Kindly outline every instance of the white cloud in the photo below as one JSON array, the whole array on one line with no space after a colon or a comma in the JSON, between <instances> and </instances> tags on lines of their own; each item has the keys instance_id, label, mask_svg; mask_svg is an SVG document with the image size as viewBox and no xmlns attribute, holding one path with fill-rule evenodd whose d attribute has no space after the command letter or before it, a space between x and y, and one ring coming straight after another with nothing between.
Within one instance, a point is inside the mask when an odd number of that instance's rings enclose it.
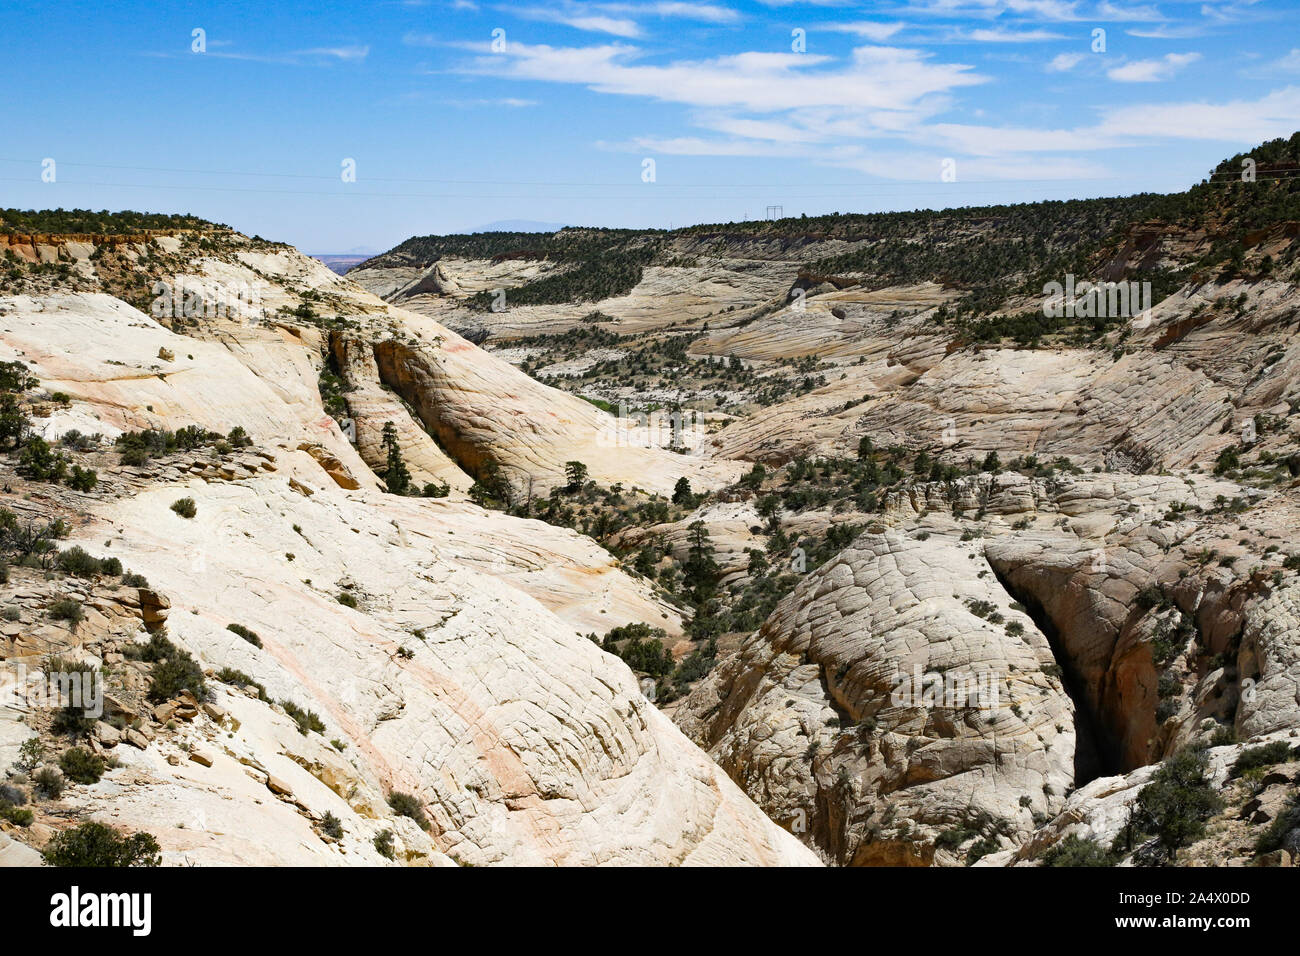
<instances>
[{"instance_id":1,"label":"white cloud","mask_svg":"<svg viewBox=\"0 0 1300 956\"><path fill-rule=\"evenodd\" d=\"M528 80L581 84L599 92L644 97L699 107L734 107L760 115L825 106L855 112L912 109L922 98L987 81L965 64L933 62L929 54L913 49L879 46L856 47L847 63L812 54L748 52L699 61L676 61L661 65L638 64L639 48L621 44L564 48L514 42L501 54L478 58L469 71Z\"/></svg>"},{"instance_id":2,"label":"white cloud","mask_svg":"<svg viewBox=\"0 0 1300 956\"><path fill-rule=\"evenodd\" d=\"M334 47L315 48L301 51L293 55L330 57L346 61L361 60L366 58L370 49L368 45L362 46Z\"/></svg>"},{"instance_id":3,"label":"white cloud","mask_svg":"<svg viewBox=\"0 0 1300 956\"><path fill-rule=\"evenodd\" d=\"M510 97L479 99L447 99L440 101L447 105L470 109L498 107L523 108L538 105L538 101L529 99Z\"/></svg>"},{"instance_id":4,"label":"white cloud","mask_svg":"<svg viewBox=\"0 0 1300 956\"><path fill-rule=\"evenodd\" d=\"M1193 25L1176 27L1167 25L1161 25L1154 27L1137 27L1124 31L1129 35L1137 38L1150 39L1188 39L1204 35L1205 31L1202 27Z\"/></svg>"},{"instance_id":5,"label":"white cloud","mask_svg":"<svg viewBox=\"0 0 1300 956\"><path fill-rule=\"evenodd\" d=\"M1148 140L1161 138L1202 140L1246 144L1251 144L1294 133L1296 126L1296 117L1300 115L1300 87L1289 86L1264 95L1258 100L1235 100L1218 104L1195 102L1134 105L1115 110L1102 122L1102 129L1120 139L1141 137Z\"/></svg>"},{"instance_id":6,"label":"white cloud","mask_svg":"<svg viewBox=\"0 0 1300 956\"><path fill-rule=\"evenodd\" d=\"M1107 70L1107 76L1114 81L1131 83L1140 82L1157 82L1169 79L1186 66L1197 61L1202 57L1199 53L1188 53L1184 54L1170 53L1161 58L1135 61Z\"/></svg>"},{"instance_id":7,"label":"white cloud","mask_svg":"<svg viewBox=\"0 0 1300 956\"><path fill-rule=\"evenodd\" d=\"M996 18L1009 14L1027 19L1036 19L1052 22L1076 22L1087 18L1079 11L1080 3L1075 0L913 0L904 10L919 15L933 15L947 18L968 17Z\"/></svg>"},{"instance_id":8,"label":"white cloud","mask_svg":"<svg viewBox=\"0 0 1300 956\"><path fill-rule=\"evenodd\" d=\"M828 25L827 29L837 32L852 34L876 42L884 42L906 27L904 22L892 22L886 23L870 21L855 21Z\"/></svg>"},{"instance_id":9,"label":"white cloud","mask_svg":"<svg viewBox=\"0 0 1300 956\"><path fill-rule=\"evenodd\" d=\"M975 42L992 43L1008 43L1035 42L1064 39L1062 34L1041 30L1007 30L1000 28L993 29L975 29L966 34L957 34L956 38Z\"/></svg>"},{"instance_id":10,"label":"white cloud","mask_svg":"<svg viewBox=\"0 0 1300 956\"><path fill-rule=\"evenodd\" d=\"M1235 0L1235 2L1203 3L1201 7L1201 13L1204 17L1224 22L1236 22L1255 13L1251 10L1260 0Z\"/></svg>"},{"instance_id":11,"label":"white cloud","mask_svg":"<svg viewBox=\"0 0 1300 956\"><path fill-rule=\"evenodd\" d=\"M1097 7L1097 19L1105 21L1156 22L1161 22L1167 19L1155 6L1122 6L1103 0Z\"/></svg>"},{"instance_id":12,"label":"white cloud","mask_svg":"<svg viewBox=\"0 0 1300 956\"><path fill-rule=\"evenodd\" d=\"M758 157L806 157L808 153L806 146L796 142L783 143L774 141L732 140L710 140L697 137L675 137L669 138L643 137L628 143L597 143L603 148L624 151L629 149L665 155Z\"/></svg>"},{"instance_id":13,"label":"white cloud","mask_svg":"<svg viewBox=\"0 0 1300 956\"><path fill-rule=\"evenodd\" d=\"M1046 69L1049 72L1068 72L1080 63L1085 58L1085 54L1073 53L1060 53L1047 64Z\"/></svg>"},{"instance_id":14,"label":"white cloud","mask_svg":"<svg viewBox=\"0 0 1300 956\"><path fill-rule=\"evenodd\" d=\"M711 3L682 2L682 0L657 0L657 2L639 3L608 3L592 4L593 7L607 13L635 16L641 15L692 20L706 23L725 24L739 22L742 16L736 11L727 7Z\"/></svg>"},{"instance_id":15,"label":"white cloud","mask_svg":"<svg viewBox=\"0 0 1300 956\"><path fill-rule=\"evenodd\" d=\"M562 24L583 31L604 33L623 38L632 39L642 35L641 29L635 20L591 13L582 12L582 8L567 7L558 9L539 7L510 8L512 13L526 19Z\"/></svg>"},{"instance_id":16,"label":"white cloud","mask_svg":"<svg viewBox=\"0 0 1300 956\"><path fill-rule=\"evenodd\" d=\"M412 31L408 31L402 38L401 42L405 45L412 46L432 47L445 44L447 42L435 34L429 33L419 33Z\"/></svg>"},{"instance_id":17,"label":"white cloud","mask_svg":"<svg viewBox=\"0 0 1300 956\"><path fill-rule=\"evenodd\" d=\"M369 45L322 47L278 53L262 54L223 50L233 45L230 41L220 40L208 40L208 49L203 55L214 58L268 64L293 65L319 65L332 61L355 62L363 60L367 57L370 49ZM170 54L145 54L152 56L170 57Z\"/></svg>"},{"instance_id":18,"label":"white cloud","mask_svg":"<svg viewBox=\"0 0 1300 956\"><path fill-rule=\"evenodd\" d=\"M1300 48L1293 48L1288 54L1275 62L1273 66L1290 71L1300 71Z\"/></svg>"},{"instance_id":19,"label":"white cloud","mask_svg":"<svg viewBox=\"0 0 1300 956\"><path fill-rule=\"evenodd\" d=\"M740 21L740 14L731 8L713 3L682 0L653 0L644 3L612 2L578 4L569 0L552 6L514 7L500 7L502 11L527 19L560 24L584 31L602 33L626 39L635 39L645 35L638 18L653 17L668 19L684 19L716 24L728 24Z\"/></svg>"},{"instance_id":20,"label":"white cloud","mask_svg":"<svg viewBox=\"0 0 1300 956\"><path fill-rule=\"evenodd\" d=\"M684 155L791 157L900 179L916 177L890 173L906 155L930 162L937 156L959 157L965 179L1093 179L1106 171L1081 156L1101 151L1193 141L1230 144L1234 148L1291 133L1300 110L1300 86L1290 86L1250 101L1138 103L1108 108L1048 127L983 125L971 103L962 103L967 123L941 122L967 88L989 80L969 64L946 62L936 54L907 47L872 45L857 46L849 56L752 51L695 60L662 60L657 51L618 41L571 47L525 44L514 40L503 54L486 55L486 43L462 44L479 55L456 68L457 72L522 81L573 84L603 94L641 98L682 105L698 135L671 130L618 143L601 142L602 148ZM1116 82L1141 83L1167 78L1202 58L1198 52L1184 52L1117 65L1107 72ZM1086 53L1065 52L1042 64L1047 72L1066 73L1091 58ZM947 0L992 10L996 0ZM1300 64L1300 49L1283 59ZM842 23L841 32L862 34Z\"/></svg>"},{"instance_id":21,"label":"white cloud","mask_svg":"<svg viewBox=\"0 0 1300 956\"><path fill-rule=\"evenodd\" d=\"M965 124L936 124L916 130L913 138L974 155L994 156L1018 153L1092 151L1155 144L1164 140L1222 142L1236 145L1256 143L1295 132L1295 117L1300 114L1300 87L1289 86L1253 100L1236 100L1214 104L1203 102L1169 102L1138 104L1112 109L1093 124L1067 128L988 127Z\"/></svg>"}]
</instances>

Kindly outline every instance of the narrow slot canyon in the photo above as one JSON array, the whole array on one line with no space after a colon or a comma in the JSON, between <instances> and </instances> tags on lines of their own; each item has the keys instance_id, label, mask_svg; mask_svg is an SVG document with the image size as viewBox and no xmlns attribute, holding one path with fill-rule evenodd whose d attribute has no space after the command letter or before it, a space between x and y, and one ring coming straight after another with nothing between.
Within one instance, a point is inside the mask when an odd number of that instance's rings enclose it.
<instances>
[{"instance_id":1,"label":"narrow slot canyon","mask_svg":"<svg viewBox=\"0 0 1300 956\"><path fill-rule=\"evenodd\" d=\"M1074 790L1099 777L1121 774L1132 768L1125 768L1120 741L1107 725L1106 719L1095 703L1098 695L1090 689L1064 644L1060 630L1037 598L1025 589L1014 586L1002 572L994 567L994 575L1013 600L1021 604L1047 640L1055 661L1061 669L1062 684L1073 705L1076 734L1076 748L1074 764Z\"/></svg>"}]
</instances>

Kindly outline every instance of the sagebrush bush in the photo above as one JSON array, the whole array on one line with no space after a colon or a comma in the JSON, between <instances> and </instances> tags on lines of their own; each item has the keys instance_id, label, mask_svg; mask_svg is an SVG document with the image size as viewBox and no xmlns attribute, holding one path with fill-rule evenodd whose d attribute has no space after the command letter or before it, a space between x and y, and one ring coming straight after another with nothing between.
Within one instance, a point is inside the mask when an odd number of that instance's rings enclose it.
<instances>
[{"instance_id":1,"label":"sagebrush bush","mask_svg":"<svg viewBox=\"0 0 1300 956\"><path fill-rule=\"evenodd\" d=\"M128 837L120 834L112 828L96 822L86 822L75 828L60 832L51 839L42 852L48 865L63 867L155 867L161 864L160 846L152 835L141 832Z\"/></svg>"},{"instance_id":2,"label":"sagebrush bush","mask_svg":"<svg viewBox=\"0 0 1300 956\"><path fill-rule=\"evenodd\" d=\"M122 567L119 559L112 557L102 559L92 556L81 547L76 545L59 553L57 567L66 574L79 577L91 577L97 575L117 575L122 573Z\"/></svg>"},{"instance_id":3,"label":"sagebrush bush","mask_svg":"<svg viewBox=\"0 0 1300 956\"><path fill-rule=\"evenodd\" d=\"M195 517L197 513L197 507L193 498L188 497L184 497L172 503L171 510L180 516L187 519L191 519Z\"/></svg>"},{"instance_id":4,"label":"sagebrush bush","mask_svg":"<svg viewBox=\"0 0 1300 956\"><path fill-rule=\"evenodd\" d=\"M153 634L147 644L129 647L125 653L130 658L152 663L148 696L151 701L160 703L188 690L197 698L202 699L208 694L202 668L187 651L179 648L161 631Z\"/></svg>"},{"instance_id":5,"label":"sagebrush bush","mask_svg":"<svg viewBox=\"0 0 1300 956\"><path fill-rule=\"evenodd\" d=\"M1270 743L1245 749L1240 753L1231 770L1231 777L1236 778L1242 776L1251 770L1266 767L1287 760L1292 754L1292 747L1286 741L1276 741Z\"/></svg>"},{"instance_id":6,"label":"sagebrush bush","mask_svg":"<svg viewBox=\"0 0 1300 956\"><path fill-rule=\"evenodd\" d=\"M320 717L313 711L302 708L290 700L285 699L278 702L286 712L298 725L299 732L305 735L310 731L323 734L326 728Z\"/></svg>"},{"instance_id":7,"label":"sagebrush bush","mask_svg":"<svg viewBox=\"0 0 1300 956\"><path fill-rule=\"evenodd\" d=\"M57 600L47 607L47 612L51 618L68 622L74 627L84 621L85 613L81 603L74 599L69 598Z\"/></svg>"},{"instance_id":8,"label":"sagebrush bush","mask_svg":"<svg viewBox=\"0 0 1300 956\"><path fill-rule=\"evenodd\" d=\"M189 653L178 649L174 655L154 663L150 672L149 699L156 703L168 700L187 690L197 698L203 698L207 692L202 669Z\"/></svg>"},{"instance_id":9,"label":"sagebrush bush","mask_svg":"<svg viewBox=\"0 0 1300 956\"><path fill-rule=\"evenodd\" d=\"M429 830L429 823L419 800L413 795L393 790L388 796L388 803L391 809L399 815L410 818L423 830Z\"/></svg>"},{"instance_id":10,"label":"sagebrush bush","mask_svg":"<svg viewBox=\"0 0 1300 956\"><path fill-rule=\"evenodd\" d=\"M62 774L55 767L44 766L33 776L33 782L36 789L41 795L48 799L58 799L64 791L66 784Z\"/></svg>"},{"instance_id":11,"label":"sagebrush bush","mask_svg":"<svg viewBox=\"0 0 1300 956\"><path fill-rule=\"evenodd\" d=\"M105 764L101 758L80 747L74 747L64 752L60 757L59 766L66 778L76 783L91 784L98 782L104 772Z\"/></svg>"},{"instance_id":12,"label":"sagebrush bush","mask_svg":"<svg viewBox=\"0 0 1300 956\"><path fill-rule=\"evenodd\" d=\"M1070 835L1046 851L1041 858L1041 865L1049 867L1114 867L1118 861L1116 854L1092 840Z\"/></svg>"},{"instance_id":13,"label":"sagebrush bush","mask_svg":"<svg viewBox=\"0 0 1300 956\"><path fill-rule=\"evenodd\" d=\"M321 829L322 833L335 839L341 839L344 834L342 824L338 817L331 812L326 812L321 822Z\"/></svg>"},{"instance_id":14,"label":"sagebrush bush","mask_svg":"<svg viewBox=\"0 0 1300 956\"><path fill-rule=\"evenodd\" d=\"M257 690L259 699L265 701L269 700L265 687L250 676L241 671L224 666L216 675L219 681L241 688L251 687Z\"/></svg>"},{"instance_id":15,"label":"sagebrush bush","mask_svg":"<svg viewBox=\"0 0 1300 956\"><path fill-rule=\"evenodd\" d=\"M237 623L232 623L227 625L227 630L237 635L247 642L258 648L262 648L263 645L257 633L246 627Z\"/></svg>"}]
</instances>

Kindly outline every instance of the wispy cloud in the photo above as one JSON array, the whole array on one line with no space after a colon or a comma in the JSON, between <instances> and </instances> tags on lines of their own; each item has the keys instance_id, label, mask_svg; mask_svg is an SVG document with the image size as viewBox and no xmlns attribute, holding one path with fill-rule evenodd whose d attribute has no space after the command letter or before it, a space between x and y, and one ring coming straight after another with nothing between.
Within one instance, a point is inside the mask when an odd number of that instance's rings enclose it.
<instances>
[{"instance_id":1,"label":"wispy cloud","mask_svg":"<svg viewBox=\"0 0 1300 956\"><path fill-rule=\"evenodd\" d=\"M1073 53L1061 53L1056 56L1046 65L1045 69L1049 72L1068 72L1076 66L1085 58L1085 54Z\"/></svg>"},{"instance_id":2,"label":"wispy cloud","mask_svg":"<svg viewBox=\"0 0 1300 956\"><path fill-rule=\"evenodd\" d=\"M1131 36L1143 39L1157 39L1172 40L1196 38L1205 35L1206 31L1204 27L1197 25L1174 26L1163 24L1155 27L1135 27L1124 31Z\"/></svg>"},{"instance_id":3,"label":"wispy cloud","mask_svg":"<svg viewBox=\"0 0 1300 956\"><path fill-rule=\"evenodd\" d=\"M948 18L977 18L994 19L1008 15L1050 22L1075 22L1086 18L1078 0L913 0L904 9L907 14L932 16Z\"/></svg>"},{"instance_id":4,"label":"wispy cloud","mask_svg":"<svg viewBox=\"0 0 1300 956\"><path fill-rule=\"evenodd\" d=\"M1162 22L1168 19L1155 6L1147 5L1125 6L1103 0L1098 5L1096 12L1097 19L1105 21L1118 22Z\"/></svg>"},{"instance_id":5,"label":"wispy cloud","mask_svg":"<svg viewBox=\"0 0 1300 956\"><path fill-rule=\"evenodd\" d=\"M883 42L888 40L907 26L904 22L889 22L856 21L826 25L826 29L838 32L850 34L876 42Z\"/></svg>"},{"instance_id":6,"label":"wispy cloud","mask_svg":"<svg viewBox=\"0 0 1300 956\"><path fill-rule=\"evenodd\" d=\"M637 3L621 3L617 2L593 4L591 6L606 13L619 15L682 19L715 24L728 24L740 22L742 18L739 12L731 8L713 3L684 2L684 0L657 0L657 2Z\"/></svg>"},{"instance_id":7,"label":"wispy cloud","mask_svg":"<svg viewBox=\"0 0 1300 956\"><path fill-rule=\"evenodd\" d=\"M181 56L203 56L222 59L257 63L287 65L320 65L336 62L359 62L366 59L370 50L369 45L320 47L277 53L260 53L246 52L228 48L233 46L230 40L210 39L206 41L207 49L201 53L176 54L169 52L151 52L144 55L156 58L172 59Z\"/></svg>"},{"instance_id":8,"label":"wispy cloud","mask_svg":"<svg viewBox=\"0 0 1300 956\"><path fill-rule=\"evenodd\" d=\"M530 107L538 105L538 100L512 97L500 97L498 98L459 99L444 99L440 102L458 108L473 109L503 107L513 109Z\"/></svg>"},{"instance_id":9,"label":"wispy cloud","mask_svg":"<svg viewBox=\"0 0 1300 956\"><path fill-rule=\"evenodd\" d=\"M1201 54L1193 53L1171 53L1157 59L1138 60L1107 70L1107 76L1114 81L1127 83L1154 82L1168 80L1188 65L1201 59Z\"/></svg>"},{"instance_id":10,"label":"wispy cloud","mask_svg":"<svg viewBox=\"0 0 1300 956\"><path fill-rule=\"evenodd\" d=\"M846 62L815 54L747 52L698 61L679 60L663 64L642 63L639 48L617 43L585 47L557 47L512 43L504 54L482 56L463 69L470 72L538 81L581 84L599 92L643 97L701 107L735 107L759 114L820 107L883 111L911 109L921 98L988 81L967 64L937 62L924 51L897 47L869 46L855 48Z\"/></svg>"},{"instance_id":11,"label":"wispy cloud","mask_svg":"<svg viewBox=\"0 0 1300 956\"><path fill-rule=\"evenodd\" d=\"M982 43L1013 43L1036 42L1065 39L1063 34L1042 30L1011 30L999 28L983 28L955 34L956 38Z\"/></svg>"},{"instance_id":12,"label":"wispy cloud","mask_svg":"<svg viewBox=\"0 0 1300 956\"><path fill-rule=\"evenodd\" d=\"M1096 151L1158 143L1164 140L1217 142L1235 144L1259 142L1294 132L1296 115L1300 115L1300 87L1289 86L1252 100L1240 99L1217 103L1172 101L1137 104L1106 110L1094 124L1063 128L992 127L967 124L933 124L915 133L951 149L973 154L993 156L1020 153Z\"/></svg>"},{"instance_id":13,"label":"wispy cloud","mask_svg":"<svg viewBox=\"0 0 1300 956\"><path fill-rule=\"evenodd\" d=\"M324 57L347 61L364 60L368 55L370 48L367 44L356 46L322 47L298 51L290 56L315 57Z\"/></svg>"},{"instance_id":14,"label":"wispy cloud","mask_svg":"<svg viewBox=\"0 0 1300 956\"><path fill-rule=\"evenodd\" d=\"M1202 4L1200 10L1202 15L1209 19L1227 22L1236 22L1246 18L1258 15L1258 11L1254 9L1260 0L1231 0L1231 2L1207 2Z\"/></svg>"},{"instance_id":15,"label":"wispy cloud","mask_svg":"<svg viewBox=\"0 0 1300 956\"><path fill-rule=\"evenodd\" d=\"M509 8L512 14L530 20L560 24L584 31L603 33L623 38L631 39L640 37L642 33L641 27L635 20L624 17L617 17L591 12L586 12L586 8L562 7L557 8L541 7L527 7L525 8Z\"/></svg>"}]
</instances>

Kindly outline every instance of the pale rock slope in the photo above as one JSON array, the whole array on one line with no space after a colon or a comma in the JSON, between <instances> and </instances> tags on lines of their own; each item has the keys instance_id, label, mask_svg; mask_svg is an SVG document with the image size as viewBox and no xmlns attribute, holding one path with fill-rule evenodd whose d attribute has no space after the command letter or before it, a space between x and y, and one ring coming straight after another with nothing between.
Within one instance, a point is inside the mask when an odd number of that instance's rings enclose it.
<instances>
[{"instance_id":1,"label":"pale rock slope","mask_svg":"<svg viewBox=\"0 0 1300 956\"><path fill-rule=\"evenodd\" d=\"M416 414L401 420L399 435L427 437L409 456L421 473L463 489L480 456L491 455L513 484L543 489L562 479L566 460L585 460L594 477L665 490L684 474L703 485L729 479L741 466L604 442L603 411L534 382L431 320L391 308L293 252L279 248L191 262L193 275L269 282L262 312L164 324L106 294L51 295L0 299L0 360L22 359L46 389L71 399L41 423L51 439L72 427L106 436L148 427L245 428L255 446L233 460L208 460L210 452L168 455L132 469L103 454L100 490L88 495L5 475L17 488L3 503L26 516L50 507L72 520L71 540L148 577L148 589L14 577L26 616L66 588L96 610L77 628L51 624L5 632L5 659L37 667L49 651L148 672L122 653L160 627L205 668L215 697L207 703L123 701L127 729L98 724L89 745L120 762L94 786L69 788L59 805L63 821L91 817L157 835L167 863L380 864L374 837L392 831L397 863L816 865L817 857L780 828L642 695L628 667L582 635L640 619L680 634L680 616L588 538L538 522L485 511L459 497L435 500L386 495L368 465L375 451L356 448L322 406L316 380L333 357L370 405L358 401L357 430L378 433L406 399ZM7 768L38 714L5 712L0 759ZM431 820L427 834L386 806L389 792L411 793ZM280 701L319 714L325 732L301 732ZM342 321L304 321L288 312L308 302ZM237 671L265 686L266 701L227 675ZM183 496L196 502L195 518L182 518L169 506ZM38 845L51 834L43 822L16 837ZM342 839L322 835L326 813L342 821ZM256 631L261 648L227 629L231 623ZM4 859L31 862L30 854L4 848ZM92 272L91 250L73 250Z\"/></svg>"},{"instance_id":2,"label":"pale rock slope","mask_svg":"<svg viewBox=\"0 0 1300 956\"><path fill-rule=\"evenodd\" d=\"M802 315L789 308L770 319L736 331L717 332L695 348L758 356L820 354L853 361L822 388L764 409L723 429L708 445L711 455L781 463L800 455L852 454L863 434L880 444L939 448L956 460L997 450L1004 458L1017 454L1065 455L1082 464L1136 472L1187 467L1238 441L1245 424L1258 414L1286 416L1300 395L1300 348L1294 341L1294 287L1288 283L1233 281L1174 294L1112 335L1114 350L965 346L927 324L933 298L913 303L914 312L888 323L869 311L837 321L822 303L853 291L811 298ZM885 290L858 296L868 298L911 290Z\"/></svg>"},{"instance_id":3,"label":"pale rock slope","mask_svg":"<svg viewBox=\"0 0 1300 956\"><path fill-rule=\"evenodd\" d=\"M1242 495L1242 488L1202 477L1090 475L1032 479L1015 473L919 484L883 502L882 515L859 538L785 597L773 616L677 705L673 718L778 821L844 864L961 863L977 842L991 860L1028 859L1070 830L1056 820L1067 794L1094 793L1091 780L1137 771L1228 726L1239 741L1300 733L1300 661L1295 579L1282 569L1285 546L1300 514L1285 491ZM906 696L914 673L944 685L970 674L995 673L1001 698L994 708L973 707L958 695ZM1070 820L1089 811L1073 795ZM1241 516L1222 503L1251 501Z\"/></svg>"},{"instance_id":4,"label":"pale rock slope","mask_svg":"<svg viewBox=\"0 0 1300 956\"><path fill-rule=\"evenodd\" d=\"M977 578L968 551L954 542L936 543L889 532L865 535L802 583L737 653L720 664L677 711L677 720L777 819L824 847L836 860L861 866L933 863L938 833L982 814L1010 823L1005 838L1025 837L1033 830L1032 813L1056 810L1071 779L1075 746L1072 706L1058 679L1043 669L1054 662L1046 640L1028 617L1009 608L1010 600L991 578ZM936 673L954 686L968 687L963 707L926 706L920 675ZM1024 628L1015 636L973 614L965 602L986 600Z\"/></svg>"},{"instance_id":5,"label":"pale rock slope","mask_svg":"<svg viewBox=\"0 0 1300 956\"><path fill-rule=\"evenodd\" d=\"M447 854L466 863L558 864L799 863L813 858L768 821L729 780L642 697L629 671L512 582L510 570L491 574L441 539L474 535L476 522L467 514L439 520L439 504L323 489L308 497L290 488L284 476L237 483L159 487L114 504L82 531L86 545L105 544L172 597L168 631L212 668L230 667L255 676L275 699L287 698L322 715L327 730L310 748L290 722L245 699L230 709L241 725L233 739L220 736L205 745L216 759L213 768L190 765L124 797L113 783L99 784L89 806L128 827L151 829L177 857L212 862L343 862L297 824L282 827L267 810L264 830L238 826L233 811L264 791L238 767L247 753L312 809L333 812L365 834L379 831L384 793L393 789L416 794L434 822L431 841L408 829L401 834L408 849ZM191 823L158 831L159 795L177 807L216 816L237 837L227 843ZM183 493L196 499L198 515L190 521L170 513L167 504ZM211 786L231 805L224 813L189 795ZM265 647L253 647L225 628L233 621L255 630ZM334 600L344 589L360 603L354 610ZM359 842L352 862L375 862ZM323 742L331 738L347 745L341 757ZM243 857L245 840L260 847L251 859ZM148 749L133 764L151 762Z\"/></svg>"}]
</instances>

